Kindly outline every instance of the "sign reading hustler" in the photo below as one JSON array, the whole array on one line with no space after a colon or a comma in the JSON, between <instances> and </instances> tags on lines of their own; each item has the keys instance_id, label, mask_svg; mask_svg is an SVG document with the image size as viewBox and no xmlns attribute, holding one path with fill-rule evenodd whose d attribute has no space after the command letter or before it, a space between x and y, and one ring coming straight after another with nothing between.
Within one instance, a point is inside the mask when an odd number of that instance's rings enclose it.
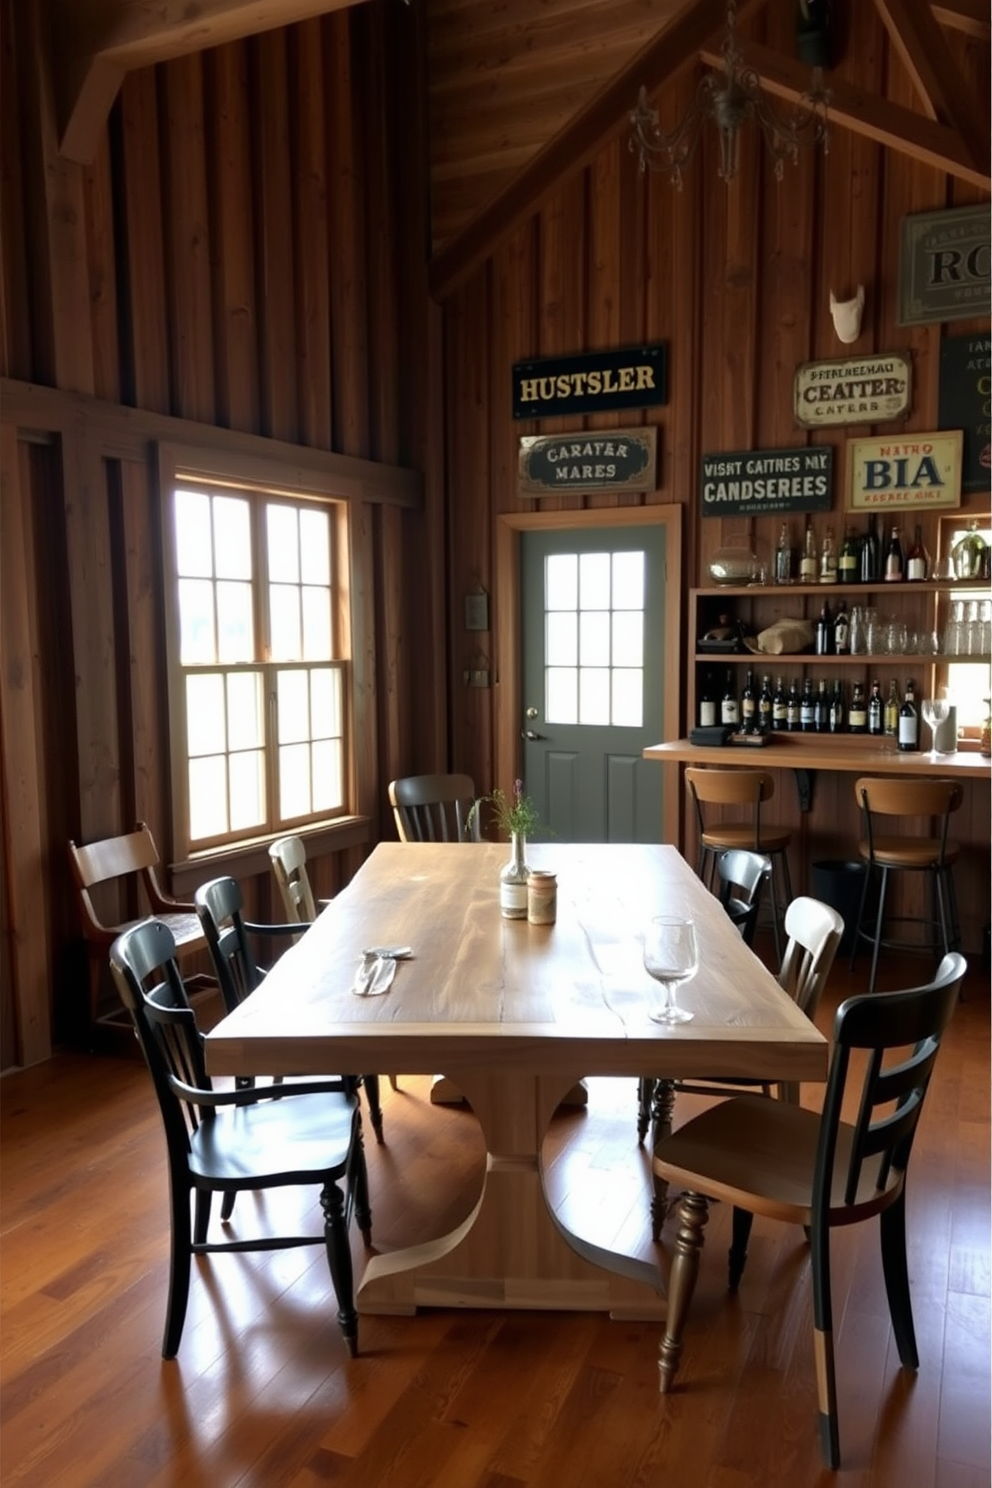
<instances>
[{"instance_id":1,"label":"sign reading hustler","mask_svg":"<svg viewBox=\"0 0 992 1488\"><path fill-rule=\"evenodd\" d=\"M664 343L515 363L513 367L513 418L534 419L573 414L584 414L661 405L667 403L667 349Z\"/></svg>"},{"instance_id":2,"label":"sign reading hustler","mask_svg":"<svg viewBox=\"0 0 992 1488\"><path fill-rule=\"evenodd\" d=\"M832 507L833 447L820 447L719 453L703 455L701 462L701 515L719 517L738 514L757 515L781 512L827 511Z\"/></svg>"}]
</instances>

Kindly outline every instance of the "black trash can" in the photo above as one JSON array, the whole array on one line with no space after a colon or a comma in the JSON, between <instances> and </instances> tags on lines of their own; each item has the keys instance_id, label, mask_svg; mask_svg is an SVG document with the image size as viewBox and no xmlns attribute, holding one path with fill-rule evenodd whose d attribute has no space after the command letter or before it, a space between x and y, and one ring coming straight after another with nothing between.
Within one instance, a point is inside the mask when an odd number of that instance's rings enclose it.
<instances>
[{"instance_id":1,"label":"black trash can","mask_svg":"<svg viewBox=\"0 0 992 1488\"><path fill-rule=\"evenodd\" d=\"M867 870L867 866L860 862L836 860L815 861L811 866L811 896L827 904L841 914L846 925L839 947L839 955L849 955L852 947Z\"/></svg>"}]
</instances>

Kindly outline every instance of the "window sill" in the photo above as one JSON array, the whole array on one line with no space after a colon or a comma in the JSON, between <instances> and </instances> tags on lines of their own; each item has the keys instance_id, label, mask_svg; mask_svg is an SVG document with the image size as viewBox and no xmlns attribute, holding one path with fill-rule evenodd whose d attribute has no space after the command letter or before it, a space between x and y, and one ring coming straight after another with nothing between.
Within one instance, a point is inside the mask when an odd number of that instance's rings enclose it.
<instances>
[{"instance_id":1,"label":"window sill","mask_svg":"<svg viewBox=\"0 0 992 1488\"><path fill-rule=\"evenodd\" d=\"M168 866L172 893L180 897L190 897L198 886L224 873L239 879L270 873L271 865L268 850L270 843L291 833L282 831L226 847L213 848ZM371 840L372 820L363 816L349 816L325 824L301 828L297 833L305 844L309 856L315 857L368 844Z\"/></svg>"}]
</instances>

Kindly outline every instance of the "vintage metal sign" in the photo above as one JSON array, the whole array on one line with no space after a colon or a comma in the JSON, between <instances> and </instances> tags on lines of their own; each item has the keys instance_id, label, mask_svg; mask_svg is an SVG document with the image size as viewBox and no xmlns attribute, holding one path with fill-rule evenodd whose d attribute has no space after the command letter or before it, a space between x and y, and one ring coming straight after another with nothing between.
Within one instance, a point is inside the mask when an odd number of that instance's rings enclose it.
<instances>
[{"instance_id":1,"label":"vintage metal sign","mask_svg":"<svg viewBox=\"0 0 992 1488\"><path fill-rule=\"evenodd\" d=\"M941 341L938 421L941 427L961 425L963 433L962 491L989 491L992 465L992 340L987 333L982 335L962 335L946 338Z\"/></svg>"},{"instance_id":2,"label":"vintage metal sign","mask_svg":"<svg viewBox=\"0 0 992 1488\"><path fill-rule=\"evenodd\" d=\"M961 481L962 430L906 434L899 438L878 438L849 440L847 444L847 507L851 510L880 510L914 508L953 508L960 505Z\"/></svg>"},{"instance_id":3,"label":"vintage metal sign","mask_svg":"<svg viewBox=\"0 0 992 1488\"><path fill-rule=\"evenodd\" d=\"M900 354L885 354L853 359L808 362L797 369L794 382L794 416L800 425L809 428L876 423L899 418L909 412L911 396L911 366L908 356Z\"/></svg>"},{"instance_id":4,"label":"vintage metal sign","mask_svg":"<svg viewBox=\"0 0 992 1488\"><path fill-rule=\"evenodd\" d=\"M833 457L832 447L733 452L703 455L701 462L701 515L719 517L743 513L758 516L768 513L830 510L832 505Z\"/></svg>"},{"instance_id":5,"label":"vintage metal sign","mask_svg":"<svg viewBox=\"0 0 992 1488\"><path fill-rule=\"evenodd\" d=\"M611 490L630 492L646 492L656 489L657 430L653 427L627 430L588 431L569 435L519 437L518 492L522 497L539 497L563 492Z\"/></svg>"},{"instance_id":6,"label":"vintage metal sign","mask_svg":"<svg viewBox=\"0 0 992 1488\"><path fill-rule=\"evenodd\" d=\"M946 321L989 314L992 273L990 266L990 219L988 205L910 215L903 218L900 250L898 323L904 325Z\"/></svg>"},{"instance_id":7,"label":"vintage metal sign","mask_svg":"<svg viewBox=\"0 0 992 1488\"><path fill-rule=\"evenodd\" d=\"M667 348L664 343L516 363L513 367L513 418L534 419L573 414L588 414L661 405L667 402Z\"/></svg>"}]
</instances>

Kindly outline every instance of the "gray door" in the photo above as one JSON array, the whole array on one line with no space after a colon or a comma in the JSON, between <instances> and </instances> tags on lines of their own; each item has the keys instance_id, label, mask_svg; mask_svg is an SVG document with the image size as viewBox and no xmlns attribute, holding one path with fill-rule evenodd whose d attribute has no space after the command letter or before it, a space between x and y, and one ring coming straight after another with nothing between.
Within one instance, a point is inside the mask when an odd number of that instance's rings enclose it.
<instances>
[{"instance_id":1,"label":"gray door","mask_svg":"<svg viewBox=\"0 0 992 1488\"><path fill-rule=\"evenodd\" d=\"M662 738L664 668L678 665L678 656L666 657L664 615L666 530L655 524L639 527L524 531L521 538L522 646L522 726L525 789L559 842L662 842L662 772L656 763L641 759L641 750Z\"/></svg>"}]
</instances>

